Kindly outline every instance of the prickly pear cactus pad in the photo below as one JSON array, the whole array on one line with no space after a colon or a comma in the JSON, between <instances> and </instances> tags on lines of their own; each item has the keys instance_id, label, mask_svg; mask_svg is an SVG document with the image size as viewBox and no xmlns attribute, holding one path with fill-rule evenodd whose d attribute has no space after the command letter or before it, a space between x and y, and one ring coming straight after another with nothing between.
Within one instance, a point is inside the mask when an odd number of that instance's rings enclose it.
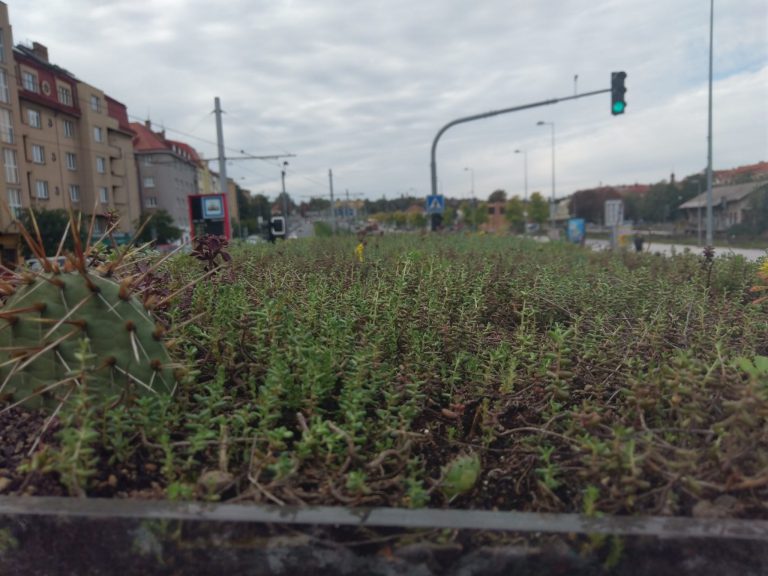
<instances>
[{"instance_id":1,"label":"prickly pear cactus pad","mask_svg":"<svg viewBox=\"0 0 768 576\"><path fill-rule=\"evenodd\" d=\"M97 399L126 393L134 395L172 394L176 380L170 356L162 340L163 330L131 293L128 280L121 283L93 274L78 272L48 272L25 276L25 281L8 299L0 312L0 397L7 397L30 406L54 407L64 399L73 386L86 386L89 393Z\"/></svg>"}]
</instances>

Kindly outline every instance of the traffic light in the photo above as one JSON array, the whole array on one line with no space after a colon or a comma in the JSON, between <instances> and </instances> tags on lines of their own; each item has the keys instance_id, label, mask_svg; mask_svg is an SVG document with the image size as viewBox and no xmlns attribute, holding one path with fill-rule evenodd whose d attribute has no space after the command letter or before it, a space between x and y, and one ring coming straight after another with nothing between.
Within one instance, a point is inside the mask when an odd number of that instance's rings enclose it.
<instances>
[{"instance_id":1,"label":"traffic light","mask_svg":"<svg viewBox=\"0 0 768 576\"><path fill-rule=\"evenodd\" d=\"M612 99L611 110L612 115L616 115L623 114L627 105L625 99L625 94L626 90L625 85L625 81L627 74L622 71L620 72L611 72L611 95Z\"/></svg>"},{"instance_id":2,"label":"traffic light","mask_svg":"<svg viewBox=\"0 0 768 576\"><path fill-rule=\"evenodd\" d=\"M272 217L270 224L272 236L284 236L285 234L284 218L281 216Z\"/></svg>"}]
</instances>

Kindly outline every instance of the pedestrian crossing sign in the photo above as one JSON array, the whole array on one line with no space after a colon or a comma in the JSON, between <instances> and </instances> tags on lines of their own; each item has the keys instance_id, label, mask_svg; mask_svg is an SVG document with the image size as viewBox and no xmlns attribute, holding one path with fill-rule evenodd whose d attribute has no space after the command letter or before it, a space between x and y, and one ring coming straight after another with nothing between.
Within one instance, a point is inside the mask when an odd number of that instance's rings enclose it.
<instances>
[{"instance_id":1,"label":"pedestrian crossing sign","mask_svg":"<svg viewBox=\"0 0 768 576\"><path fill-rule=\"evenodd\" d=\"M426 212L429 214L441 214L444 212L445 204L445 199L443 195L431 195L427 196L426 203Z\"/></svg>"}]
</instances>

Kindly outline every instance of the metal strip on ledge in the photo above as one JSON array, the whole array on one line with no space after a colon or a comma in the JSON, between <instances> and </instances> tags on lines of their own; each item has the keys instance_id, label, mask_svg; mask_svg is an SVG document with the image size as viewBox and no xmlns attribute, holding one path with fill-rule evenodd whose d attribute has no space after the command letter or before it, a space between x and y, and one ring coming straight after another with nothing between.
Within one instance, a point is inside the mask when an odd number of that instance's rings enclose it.
<instances>
[{"instance_id":1,"label":"metal strip on ledge","mask_svg":"<svg viewBox=\"0 0 768 576\"><path fill-rule=\"evenodd\" d=\"M0 497L0 516L51 516L96 519L116 518L131 519L158 519L221 522L245 522L260 523L404 528L409 529L426 528L551 533L599 533L667 538L705 538L768 541L768 521L758 520L644 516L608 516L593 518L575 514L554 514L479 510L378 508L360 509L340 507L286 507L238 504L212 504L196 502L147 501L90 498L84 499L60 497L6 497Z\"/></svg>"}]
</instances>

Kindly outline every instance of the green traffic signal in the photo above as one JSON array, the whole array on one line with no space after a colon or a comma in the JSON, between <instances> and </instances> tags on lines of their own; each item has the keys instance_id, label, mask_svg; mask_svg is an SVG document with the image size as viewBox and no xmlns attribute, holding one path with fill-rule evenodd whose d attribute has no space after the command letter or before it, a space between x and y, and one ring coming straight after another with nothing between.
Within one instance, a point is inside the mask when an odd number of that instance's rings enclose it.
<instances>
[{"instance_id":1,"label":"green traffic signal","mask_svg":"<svg viewBox=\"0 0 768 576\"><path fill-rule=\"evenodd\" d=\"M626 91L625 85L625 81L627 74L622 71L620 72L612 72L611 77L611 94L612 100L611 111L613 115L623 114L627 105L625 99L624 95Z\"/></svg>"}]
</instances>

